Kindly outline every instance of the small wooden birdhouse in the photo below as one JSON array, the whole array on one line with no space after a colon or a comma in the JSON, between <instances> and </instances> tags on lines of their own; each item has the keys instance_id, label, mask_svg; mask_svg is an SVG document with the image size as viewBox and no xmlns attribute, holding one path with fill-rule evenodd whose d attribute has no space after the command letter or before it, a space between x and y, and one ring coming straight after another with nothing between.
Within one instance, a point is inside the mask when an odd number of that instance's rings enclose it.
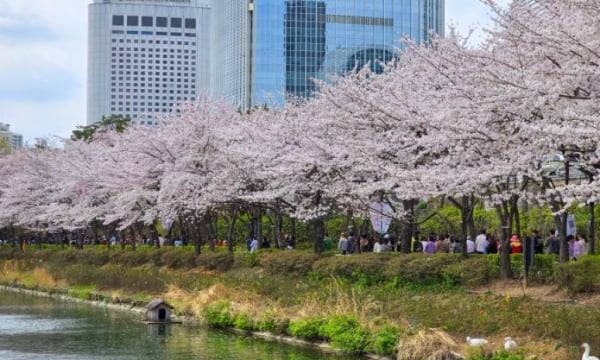
<instances>
[{"instance_id":1,"label":"small wooden birdhouse","mask_svg":"<svg viewBox=\"0 0 600 360\"><path fill-rule=\"evenodd\" d=\"M145 321L152 322L171 322L171 310L174 308L162 299L155 299L146 305L146 310L145 317Z\"/></svg>"}]
</instances>

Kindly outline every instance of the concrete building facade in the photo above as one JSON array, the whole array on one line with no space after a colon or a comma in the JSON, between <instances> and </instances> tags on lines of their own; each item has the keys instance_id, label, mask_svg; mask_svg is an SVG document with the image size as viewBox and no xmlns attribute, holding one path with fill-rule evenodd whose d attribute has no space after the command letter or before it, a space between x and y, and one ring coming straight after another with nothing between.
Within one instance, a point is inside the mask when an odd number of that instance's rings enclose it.
<instances>
[{"instance_id":1,"label":"concrete building facade","mask_svg":"<svg viewBox=\"0 0 600 360\"><path fill-rule=\"evenodd\" d=\"M194 101L201 91L207 90L209 85L210 53L210 9L208 0L95 0L88 6L88 70L87 93L87 124L97 122L104 116L116 115L129 116L135 124L156 125L156 115L170 113L178 104Z\"/></svg>"}]
</instances>

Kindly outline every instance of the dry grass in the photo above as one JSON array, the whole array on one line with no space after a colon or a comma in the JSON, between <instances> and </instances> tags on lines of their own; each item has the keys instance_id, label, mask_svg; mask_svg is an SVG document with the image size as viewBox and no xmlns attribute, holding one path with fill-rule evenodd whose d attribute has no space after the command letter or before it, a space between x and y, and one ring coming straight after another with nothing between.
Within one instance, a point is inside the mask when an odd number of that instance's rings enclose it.
<instances>
[{"instance_id":1,"label":"dry grass","mask_svg":"<svg viewBox=\"0 0 600 360\"><path fill-rule=\"evenodd\" d=\"M354 316L358 319L373 319L374 317L381 316L383 312L381 302L377 301L369 294L365 291L354 288L347 290L338 279L334 279L330 286L321 288L318 292L312 293L307 295L296 316L298 318L303 318L311 316L316 316L332 314L337 315ZM368 320L363 323L368 323Z\"/></svg>"},{"instance_id":2,"label":"dry grass","mask_svg":"<svg viewBox=\"0 0 600 360\"><path fill-rule=\"evenodd\" d=\"M193 291L193 292L179 287L173 284L169 285L168 290L164 297L168 301L181 313L192 316L201 316L203 308L210 304L220 300L228 300L230 296L230 292L222 283L218 283L205 290Z\"/></svg>"},{"instance_id":3,"label":"dry grass","mask_svg":"<svg viewBox=\"0 0 600 360\"><path fill-rule=\"evenodd\" d=\"M2 269L0 273L0 279L4 282L21 282L23 273L21 269L22 261L14 260L5 260Z\"/></svg>"},{"instance_id":4,"label":"dry grass","mask_svg":"<svg viewBox=\"0 0 600 360\"><path fill-rule=\"evenodd\" d=\"M398 348L397 360L444 360L461 359L462 357L455 352L457 345L455 341L446 333L440 330L433 329L419 331L416 335L409 337L399 339Z\"/></svg>"},{"instance_id":5,"label":"dry grass","mask_svg":"<svg viewBox=\"0 0 600 360\"><path fill-rule=\"evenodd\" d=\"M32 275L34 280L37 285L43 288L55 288L65 284L61 284L44 268L39 267L32 270Z\"/></svg>"}]
</instances>

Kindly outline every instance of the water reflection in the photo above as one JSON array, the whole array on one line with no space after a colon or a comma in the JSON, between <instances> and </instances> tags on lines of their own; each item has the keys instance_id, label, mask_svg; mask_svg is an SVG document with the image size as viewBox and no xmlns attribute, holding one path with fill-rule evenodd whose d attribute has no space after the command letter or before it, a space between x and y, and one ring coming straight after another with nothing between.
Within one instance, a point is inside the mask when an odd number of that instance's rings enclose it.
<instances>
[{"instance_id":1,"label":"water reflection","mask_svg":"<svg viewBox=\"0 0 600 360\"><path fill-rule=\"evenodd\" d=\"M229 333L218 332L176 324L155 324L147 325L138 321L139 315L123 311L109 310L105 308L65 302L13 293L0 291L0 359L13 360L121 359L126 360L146 359L209 360L273 359L278 360L340 359L349 357L323 353L315 349L292 346L276 342L263 341L255 338L235 336Z\"/></svg>"}]
</instances>

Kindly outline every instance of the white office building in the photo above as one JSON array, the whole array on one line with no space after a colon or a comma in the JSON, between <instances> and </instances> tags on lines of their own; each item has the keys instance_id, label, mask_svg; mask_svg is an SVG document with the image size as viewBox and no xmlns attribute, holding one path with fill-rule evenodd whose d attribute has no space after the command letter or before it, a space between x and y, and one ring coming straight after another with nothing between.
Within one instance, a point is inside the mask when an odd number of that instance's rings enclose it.
<instances>
[{"instance_id":1,"label":"white office building","mask_svg":"<svg viewBox=\"0 0 600 360\"><path fill-rule=\"evenodd\" d=\"M117 115L128 116L136 123L156 126L156 115L170 113L179 104L195 101L202 91L209 88L210 50L210 0L94 0L88 7L88 55L87 124L93 124L104 116Z\"/></svg>"}]
</instances>

